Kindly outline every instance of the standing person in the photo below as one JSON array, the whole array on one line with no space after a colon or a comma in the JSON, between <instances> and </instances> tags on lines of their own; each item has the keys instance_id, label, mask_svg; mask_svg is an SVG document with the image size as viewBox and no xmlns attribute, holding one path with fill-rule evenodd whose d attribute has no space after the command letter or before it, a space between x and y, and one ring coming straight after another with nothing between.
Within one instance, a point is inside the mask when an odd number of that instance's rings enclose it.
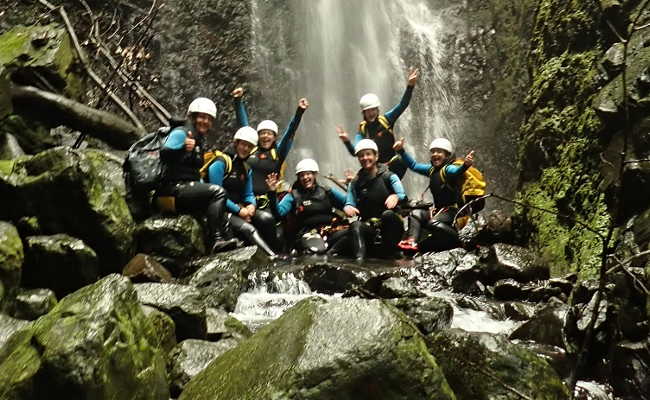
<instances>
[{"instance_id":1,"label":"standing person","mask_svg":"<svg viewBox=\"0 0 650 400\"><path fill-rule=\"evenodd\" d=\"M347 228L343 226L342 221L334 210L342 210L346 201L346 195L342 192L335 189L320 185L317 181L319 167L316 161L312 159L302 159L296 166L296 172L297 180L294 184L292 189L277 205L273 199L271 203L279 217L284 217L290 213L295 214L298 231L298 238L297 249L305 253L323 254L344 236ZM267 182L272 191L276 190L278 177L276 173L268 176Z\"/></svg>"},{"instance_id":2,"label":"standing person","mask_svg":"<svg viewBox=\"0 0 650 400\"><path fill-rule=\"evenodd\" d=\"M225 222L224 215L225 211L226 193L224 189L218 185L201 182L199 171L202 165L207 135L214 122L216 115L216 105L209 99L200 97L193 100L188 107L186 125L174 128L169 134L161 151L161 160L165 166L165 171L161 187L156 194L158 206L165 211L180 213L206 212L207 216L208 229L211 240L210 246L212 254L234 248L236 244L236 240L226 240L224 236Z\"/></svg>"},{"instance_id":3,"label":"standing person","mask_svg":"<svg viewBox=\"0 0 650 400\"><path fill-rule=\"evenodd\" d=\"M399 243L399 247L404 250L418 251L422 225L432 232L432 240L436 241L436 250L454 247L458 242L458 234L454 226L454 219L457 212L460 199L460 180L463 176L464 172L472 166L474 158L474 150L469 152L461 165L454 164L453 147L450 141L444 138L436 138L430 144L430 163L417 163L413 157L404 150L404 138L395 142L394 147L409 168L418 174L429 177L429 188L432 194L434 202L434 208L427 210L413 210L409 216L409 224L406 238Z\"/></svg>"},{"instance_id":4,"label":"standing person","mask_svg":"<svg viewBox=\"0 0 650 400\"><path fill-rule=\"evenodd\" d=\"M397 175L388 170L386 166L378 163L378 145L370 139L363 139L355 146L355 153L361 166L361 168L349 186L344 212L349 217L359 216L360 220L353 222L350 226L354 256L360 261L365 259L368 245L374 243L376 238L376 227L381 232L381 249L385 251L386 255L393 256L397 249L397 245L404 232L402 218L394 211L399 202L407 198L400 180Z\"/></svg>"},{"instance_id":5,"label":"standing person","mask_svg":"<svg viewBox=\"0 0 650 400\"><path fill-rule=\"evenodd\" d=\"M248 162L253 172L253 191L258 200L258 209L266 209L268 205L268 186L266 182L268 175L273 173L281 174L282 166L293 144L293 139L301 121L302 116L309 107L309 103L306 98L301 98L298 102L298 106L292 119L278 141L278 126L274 121L264 120L257 125L257 132L259 136L258 145L253 149ZM249 119L245 104L242 98L244 94L243 88L236 88L232 93L235 103L235 108L238 122L240 126L249 126Z\"/></svg>"},{"instance_id":6,"label":"standing person","mask_svg":"<svg viewBox=\"0 0 650 400\"><path fill-rule=\"evenodd\" d=\"M337 127L337 133L351 155L355 155L355 147L358 142L363 139L371 139L377 144L379 152L379 162L388 165L389 169L397 175L399 179L402 179L407 169L406 165L402 162L393 149L395 138L393 131L394 124L406 109L410 102L413 90L417 82L419 74L417 69L410 69L407 78L407 86L400 102L387 112L381 116L379 111L380 103L378 96L373 93L369 93L362 96L360 100L360 106L363 119L359 124L359 128L354 140L350 140L348 133L341 127Z\"/></svg>"},{"instance_id":7,"label":"standing person","mask_svg":"<svg viewBox=\"0 0 650 400\"><path fill-rule=\"evenodd\" d=\"M229 213L229 222L233 230L249 242L258 246L272 259L278 258L265 239L274 238L275 222L271 214L264 211L256 210L256 201L252 188L252 172L246 162L253 147L257 145L258 137L256 131L249 127L242 127L234 135L233 145L223 152L215 152L207 170L209 181L214 184L223 186L227 193L226 207ZM261 237L256 226L264 233Z\"/></svg>"}]
</instances>

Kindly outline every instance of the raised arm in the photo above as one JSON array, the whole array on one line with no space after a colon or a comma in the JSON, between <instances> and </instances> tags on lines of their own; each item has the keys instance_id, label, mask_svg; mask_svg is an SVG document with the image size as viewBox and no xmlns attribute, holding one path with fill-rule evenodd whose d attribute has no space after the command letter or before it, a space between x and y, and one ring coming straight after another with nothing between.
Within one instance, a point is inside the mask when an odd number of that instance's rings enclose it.
<instances>
[{"instance_id":1,"label":"raised arm","mask_svg":"<svg viewBox=\"0 0 650 400\"><path fill-rule=\"evenodd\" d=\"M384 114L392 126L396 121L406 109L410 103L414 87L417 82L419 75L418 69L410 69L407 78L407 86L405 91L399 103L387 112Z\"/></svg>"},{"instance_id":2,"label":"raised arm","mask_svg":"<svg viewBox=\"0 0 650 400\"><path fill-rule=\"evenodd\" d=\"M278 148L279 157L284 160L287 156L292 146L294 137L297 130L301 121L302 116L309 106L309 103L306 98L301 98L298 103L298 107L297 108L294 116L285 130L281 138L278 143Z\"/></svg>"},{"instance_id":3,"label":"raised arm","mask_svg":"<svg viewBox=\"0 0 650 400\"><path fill-rule=\"evenodd\" d=\"M249 117L246 108L245 102L243 101L244 89L239 87L231 92L232 97L233 96L236 115L238 125L241 127L245 126L249 126Z\"/></svg>"}]
</instances>

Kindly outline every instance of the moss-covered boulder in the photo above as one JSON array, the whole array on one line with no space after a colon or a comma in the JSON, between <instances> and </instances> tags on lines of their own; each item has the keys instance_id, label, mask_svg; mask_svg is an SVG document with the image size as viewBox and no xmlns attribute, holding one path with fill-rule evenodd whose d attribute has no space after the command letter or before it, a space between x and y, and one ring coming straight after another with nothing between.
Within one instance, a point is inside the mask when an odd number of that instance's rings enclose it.
<instances>
[{"instance_id":1,"label":"moss-covered boulder","mask_svg":"<svg viewBox=\"0 0 650 400\"><path fill-rule=\"evenodd\" d=\"M190 381L181 395L180 399L340 399L455 399L434 358L428 353L423 338L400 312L378 300L343 299L329 302L316 298L310 298L299 303L278 319L261 329L257 333L214 361L202 372Z\"/></svg>"},{"instance_id":2,"label":"moss-covered boulder","mask_svg":"<svg viewBox=\"0 0 650 400\"><path fill-rule=\"evenodd\" d=\"M165 370L165 363L162 351L151 343L152 328L140 309L133 286L127 278L113 274L64 298L50 313L13 334L4 346L0 346L0 394L6 399L59 398L114 399L169 399L169 393Z\"/></svg>"},{"instance_id":3,"label":"moss-covered boulder","mask_svg":"<svg viewBox=\"0 0 650 400\"><path fill-rule=\"evenodd\" d=\"M145 316L149 321L153 328L152 330L151 343L157 347L162 349L164 354L168 354L171 349L177 344L175 330L175 324L172 318L163 312L151 306L142 305L141 307Z\"/></svg>"},{"instance_id":4,"label":"moss-covered boulder","mask_svg":"<svg viewBox=\"0 0 650 400\"><path fill-rule=\"evenodd\" d=\"M233 317L227 312L221 309L209 308L206 311L207 336L208 340L215 341L223 339L233 338L239 341L240 340L250 337L252 334L251 330L239 320Z\"/></svg>"},{"instance_id":5,"label":"moss-covered boulder","mask_svg":"<svg viewBox=\"0 0 650 400\"><path fill-rule=\"evenodd\" d=\"M455 329L437 333L428 337L429 348L439 362L449 383L459 400L503 400L528 398L554 400L569 399L569 392L557 374L545 360L525 348L510 342L504 336L482 333L470 333Z\"/></svg>"},{"instance_id":6,"label":"moss-covered boulder","mask_svg":"<svg viewBox=\"0 0 650 400\"><path fill-rule=\"evenodd\" d=\"M16 26L0 36L0 66L4 66L13 81L23 84L32 84L45 80L57 90L65 91L67 95L73 97L79 93L79 79L74 70L75 58L75 51L72 45L68 34L64 27L53 24L48 25Z\"/></svg>"},{"instance_id":7,"label":"moss-covered boulder","mask_svg":"<svg viewBox=\"0 0 650 400\"><path fill-rule=\"evenodd\" d=\"M25 238L26 248L26 257L22 282L22 286L30 288L48 288L53 290L56 294L60 298L98 280L100 275L98 258L93 249L86 245L83 241L65 234L58 234L49 236L32 236Z\"/></svg>"},{"instance_id":8,"label":"moss-covered boulder","mask_svg":"<svg viewBox=\"0 0 650 400\"><path fill-rule=\"evenodd\" d=\"M24 259L23 246L21 239L15 227L7 222L0 221L0 312L6 311L9 307L13 298L20 283Z\"/></svg>"},{"instance_id":9,"label":"moss-covered boulder","mask_svg":"<svg viewBox=\"0 0 650 400\"><path fill-rule=\"evenodd\" d=\"M149 218L138 225L136 233L138 250L144 253L173 258L187 259L193 257L197 257L205 254L205 246L202 226L196 219L188 215L179 215L181 216L167 217L157 216Z\"/></svg>"},{"instance_id":10,"label":"moss-covered boulder","mask_svg":"<svg viewBox=\"0 0 650 400\"><path fill-rule=\"evenodd\" d=\"M133 238L134 224L124 199L125 189L121 174L121 163L119 159L105 152L93 150L78 151L67 148L56 148L42 152L35 156L25 157L10 161L0 161L0 196L7 205L0 210L0 218L16 220L25 215L37 217L43 234L66 233L82 240L96 252L100 260L102 273L119 272L133 254Z\"/></svg>"}]
</instances>

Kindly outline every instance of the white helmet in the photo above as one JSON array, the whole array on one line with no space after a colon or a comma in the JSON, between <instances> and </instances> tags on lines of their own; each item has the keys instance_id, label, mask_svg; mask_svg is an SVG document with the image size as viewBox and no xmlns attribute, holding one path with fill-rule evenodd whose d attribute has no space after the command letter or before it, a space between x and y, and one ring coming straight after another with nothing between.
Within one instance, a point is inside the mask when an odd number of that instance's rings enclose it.
<instances>
[{"instance_id":1,"label":"white helmet","mask_svg":"<svg viewBox=\"0 0 650 400\"><path fill-rule=\"evenodd\" d=\"M368 149L373 150L377 153L378 153L378 149L377 145L373 140L369 139L363 139L359 141L355 147L355 155L359 153L360 151Z\"/></svg>"},{"instance_id":2,"label":"white helmet","mask_svg":"<svg viewBox=\"0 0 650 400\"><path fill-rule=\"evenodd\" d=\"M364 95L360 98L360 107L362 111L370 109L379 107L380 105L379 97L375 94L373 93L369 93Z\"/></svg>"},{"instance_id":3,"label":"white helmet","mask_svg":"<svg viewBox=\"0 0 650 400\"><path fill-rule=\"evenodd\" d=\"M451 154L452 152L453 154L453 148L451 143L448 139L444 138L435 138L431 143L429 147L430 150L436 148L444 150Z\"/></svg>"},{"instance_id":4,"label":"white helmet","mask_svg":"<svg viewBox=\"0 0 650 400\"><path fill-rule=\"evenodd\" d=\"M311 172L318 173L319 171L319 167L316 161L312 159L302 159L296 166L296 175L297 175L302 172Z\"/></svg>"},{"instance_id":5,"label":"white helmet","mask_svg":"<svg viewBox=\"0 0 650 400\"><path fill-rule=\"evenodd\" d=\"M249 126L245 126L238 129L234 136L234 140L242 140L252 144L254 146L256 146L258 141L258 135L256 130Z\"/></svg>"},{"instance_id":6,"label":"white helmet","mask_svg":"<svg viewBox=\"0 0 650 400\"><path fill-rule=\"evenodd\" d=\"M274 121L270 120L265 120L261 122L260 122L257 127L257 132L259 132L263 130L269 130L273 131L277 136L278 132L278 127L276 123Z\"/></svg>"},{"instance_id":7,"label":"white helmet","mask_svg":"<svg viewBox=\"0 0 650 400\"><path fill-rule=\"evenodd\" d=\"M211 100L207 98L203 97L198 97L191 102L188 108L187 114L189 115L193 113L204 113L216 118L217 109L215 103Z\"/></svg>"}]
</instances>

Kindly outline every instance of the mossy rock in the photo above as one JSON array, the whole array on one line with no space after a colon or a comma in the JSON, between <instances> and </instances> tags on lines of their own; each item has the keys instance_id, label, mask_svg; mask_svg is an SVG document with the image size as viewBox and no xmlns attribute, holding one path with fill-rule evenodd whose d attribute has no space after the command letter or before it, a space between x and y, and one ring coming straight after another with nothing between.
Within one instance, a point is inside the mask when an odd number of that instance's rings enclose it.
<instances>
[{"instance_id":1,"label":"mossy rock","mask_svg":"<svg viewBox=\"0 0 650 400\"><path fill-rule=\"evenodd\" d=\"M9 206L0 210L0 218L16 220L25 215L37 217L44 234L63 232L80 239L93 248L99 257L103 274L120 271L133 254L133 233L135 226L124 198L125 192L120 160L105 152L93 150L74 150L62 147L48 150L31 157L22 157L10 162L0 161L0 197L8 200Z\"/></svg>"},{"instance_id":2,"label":"mossy rock","mask_svg":"<svg viewBox=\"0 0 650 400\"><path fill-rule=\"evenodd\" d=\"M298 303L278 319L263 328L232 350L219 357L188 383L179 399L335 399L456 399L435 360L428 352L422 337L404 315L392 307L378 300L343 299L327 302L318 298L311 298Z\"/></svg>"},{"instance_id":3,"label":"mossy rock","mask_svg":"<svg viewBox=\"0 0 650 400\"><path fill-rule=\"evenodd\" d=\"M5 345L0 347L0 397L3 399L12 400L33 399L38 398L37 394L37 375L42 367L42 363L40 354L37 348L32 343L33 333L31 328L27 328L13 334Z\"/></svg>"},{"instance_id":4,"label":"mossy rock","mask_svg":"<svg viewBox=\"0 0 650 400\"><path fill-rule=\"evenodd\" d=\"M11 80L23 84L32 85L40 80L39 76L47 80L50 85L59 90L63 90L70 97L77 97L80 93L80 86L79 79L74 70L75 58L75 52L68 34L64 28L55 24L50 25L16 26L0 36L0 66L4 66L11 76Z\"/></svg>"},{"instance_id":5,"label":"mossy rock","mask_svg":"<svg viewBox=\"0 0 650 400\"><path fill-rule=\"evenodd\" d=\"M469 333L461 330L453 329L438 333L428 337L429 348L436 357L458 399L463 400L519 400L523 398L533 398L539 400L554 400L569 399L569 392L557 374L545 360L521 346L511 343L503 336L484 333Z\"/></svg>"},{"instance_id":6,"label":"mossy rock","mask_svg":"<svg viewBox=\"0 0 650 400\"><path fill-rule=\"evenodd\" d=\"M11 98L9 94L9 83L8 74L6 70L3 66L0 66L0 121L8 115L12 113L13 109Z\"/></svg>"},{"instance_id":7,"label":"mossy rock","mask_svg":"<svg viewBox=\"0 0 650 400\"><path fill-rule=\"evenodd\" d=\"M56 146L57 143L54 137L50 135L50 129L40 122L34 119L23 117L17 114L10 114L0 124L0 133L13 135L22 149L29 154L34 154Z\"/></svg>"},{"instance_id":8,"label":"mossy rock","mask_svg":"<svg viewBox=\"0 0 650 400\"><path fill-rule=\"evenodd\" d=\"M15 295L21 280L24 257L23 244L16 228L12 225L0 220L0 312L8 310Z\"/></svg>"}]
</instances>

